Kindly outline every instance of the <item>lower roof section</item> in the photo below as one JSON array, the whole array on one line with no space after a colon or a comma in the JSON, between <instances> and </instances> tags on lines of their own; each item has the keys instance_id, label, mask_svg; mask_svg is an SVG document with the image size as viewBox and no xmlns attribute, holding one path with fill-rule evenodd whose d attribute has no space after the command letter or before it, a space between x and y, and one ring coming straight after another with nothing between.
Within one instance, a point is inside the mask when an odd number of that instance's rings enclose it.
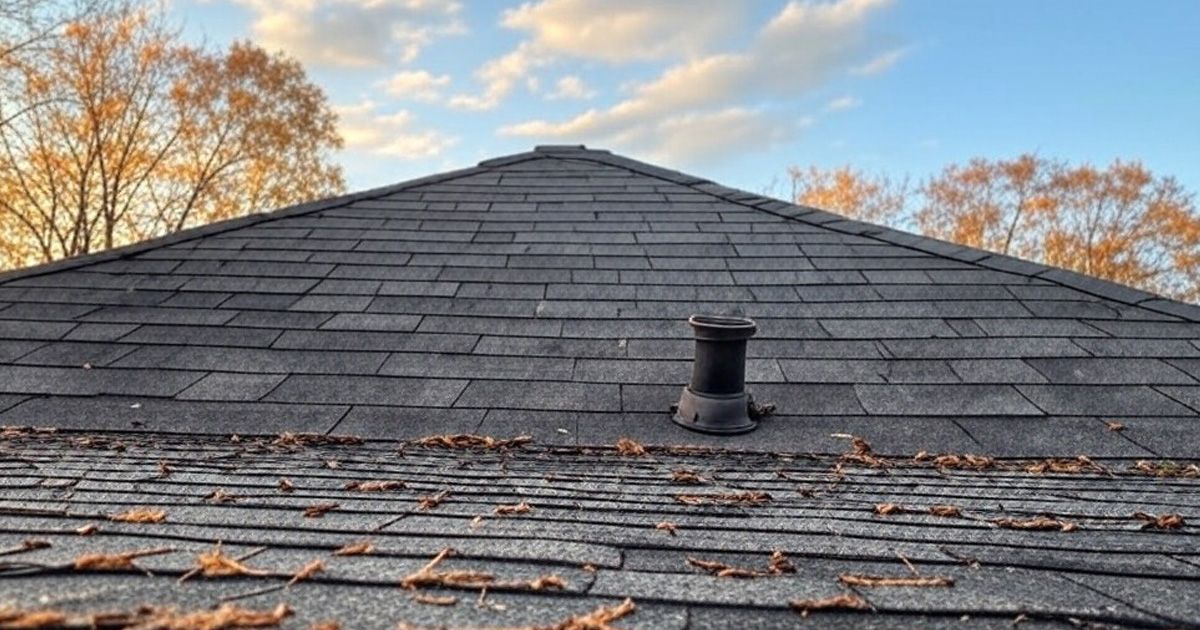
<instances>
[{"instance_id":1,"label":"lower roof section","mask_svg":"<svg viewBox=\"0 0 1200 630\"><path fill-rule=\"evenodd\" d=\"M254 611L290 610L281 627L307 628L320 621L336 621L346 628L444 627L557 627L573 618L634 601L613 626L666 628L787 627L1007 627L1015 623L1049 627L1096 623L1141 627L1185 627L1200 619L1200 556L1193 542L1198 481L1180 468L1116 458L1046 462L967 459L962 453L888 458L843 438L843 456L691 449L583 448L523 442L472 448L460 437L382 444L288 434L274 440L124 435L84 435L8 430L0 440L0 550L0 617L19 611L63 613L73 619L149 606L199 612L227 604ZM247 575L212 578L196 572L201 554L213 554L219 540L222 555L240 560ZM81 559L91 554L128 555L135 564L115 571L98 569ZM817 603L842 595L841 606L822 610Z\"/></svg>"}]
</instances>

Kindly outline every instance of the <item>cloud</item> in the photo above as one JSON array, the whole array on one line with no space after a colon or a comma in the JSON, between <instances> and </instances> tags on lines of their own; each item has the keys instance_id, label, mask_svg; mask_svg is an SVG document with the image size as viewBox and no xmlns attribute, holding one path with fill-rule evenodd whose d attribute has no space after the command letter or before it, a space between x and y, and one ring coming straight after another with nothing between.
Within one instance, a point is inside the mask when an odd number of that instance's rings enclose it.
<instances>
[{"instance_id":1,"label":"cloud","mask_svg":"<svg viewBox=\"0 0 1200 630\"><path fill-rule=\"evenodd\" d=\"M338 129L345 141L347 149L364 151L373 154L408 159L430 158L439 156L457 143L458 138L445 135L434 129L417 130L411 129L415 118L408 110L400 110L393 113L380 113L378 104L370 100L365 100L355 104L338 106L334 108L339 117Z\"/></svg>"},{"instance_id":2,"label":"cloud","mask_svg":"<svg viewBox=\"0 0 1200 630\"><path fill-rule=\"evenodd\" d=\"M899 61L904 56L909 52L909 48L903 47L884 52L871 59L865 63L854 67L850 69L851 74L862 75L874 75L879 74L889 69Z\"/></svg>"},{"instance_id":3,"label":"cloud","mask_svg":"<svg viewBox=\"0 0 1200 630\"><path fill-rule=\"evenodd\" d=\"M563 58L582 59L616 63L696 56L736 32L749 0L690 0L686 2L649 3L642 0L541 0L504 11L501 23L504 27L527 32L530 36L511 51L482 65L474 74L483 85L479 94L460 94L450 99L449 104L457 109L486 110L495 108L522 83L535 92L539 82L530 73Z\"/></svg>"},{"instance_id":4,"label":"cloud","mask_svg":"<svg viewBox=\"0 0 1200 630\"><path fill-rule=\"evenodd\" d=\"M524 4L503 14L502 23L505 27L530 33L532 43L540 50L550 54L614 62L678 58L702 53L712 44L732 34L739 26L747 4L746 0L696 0L651 3L644 0L607 0L600 2L585 0L545 0Z\"/></svg>"},{"instance_id":5,"label":"cloud","mask_svg":"<svg viewBox=\"0 0 1200 630\"><path fill-rule=\"evenodd\" d=\"M554 91L547 95L547 98L551 100L567 99L576 100L587 100L595 96L595 91L589 88L585 82L578 76L571 75L560 78L557 82Z\"/></svg>"},{"instance_id":6,"label":"cloud","mask_svg":"<svg viewBox=\"0 0 1200 630\"><path fill-rule=\"evenodd\" d=\"M755 138L781 139L748 119L758 111L761 118L767 114L745 104L791 99L804 94L858 63L866 46L864 28L867 21L888 4L890 0L841 0L832 3L812 4L791 1L762 28L745 50L712 54L686 60L665 69L657 78L633 86L630 96L605 109L591 109L565 121L531 120L500 128L500 134L552 140L587 141L629 149L637 138L656 138L658 143L652 154L678 162L695 161L705 151L723 151L721 143L698 140L684 142L679 131L715 138L728 138L731 127ZM782 125L780 133L795 134L803 125Z\"/></svg>"},{"instance_id":7,"label":"cloud","mask_svg":"<svg viewBox=\"0 0 1200 630\"><path fill-rule=\"evenodd\" d=\"M861 99L847 95L829 101L824 107L824 111L829 112L834 112L843 111L856 108L862 105Z\"/></svg>"},{"instance_id":8,"label":"cloud","mask_svg":"<svg viewBox=\"0 0 1200 630\"><path fill-rule=\"evenodd\" d=\"M451 80L449 75L434 75L424 70L402 71L395 74L383 83L383 87L388 94L402 98L431 103L439 101L441 97L441 89L449 85Z\"/></svg>"},{"instance_id":9,"label":"cloud","mask_svg":"<svg viewBox=\"0 0 1200 630\"><path fill-rule=\"evenodd\" d=\"M394 61L411 62L420 54L422 48L438 37L464 33L466 29L460 18L461 5L455 0L234 0L253 11L252 33L256 42L270 50L282 50L311 66L346 68L378 67Z\"/></svg>"}]
</instances>

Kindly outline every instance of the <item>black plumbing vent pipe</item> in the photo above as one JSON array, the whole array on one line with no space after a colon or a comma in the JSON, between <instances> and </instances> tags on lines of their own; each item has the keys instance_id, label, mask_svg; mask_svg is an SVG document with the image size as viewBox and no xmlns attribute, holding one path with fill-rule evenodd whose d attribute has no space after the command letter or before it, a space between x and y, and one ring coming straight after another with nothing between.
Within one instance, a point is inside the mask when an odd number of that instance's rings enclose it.
<instances>
[{"instance_id":1,"label":"black plumbing vent pipe","mask_svg":"<svg viewBox=\"0 0 1200 630\"><path fill-rule=\"evenodd\" d=\"M742 317L694 315L687 320L694 330L695 344L695 355L691 380L682 393L673 418L676 423L691 430L716 434L735 434L754 430L758 424L748 415L750 400L745 387L745 366L747 342L756 332L756 324L750 319Z\"/></svg>"}]
</instances>

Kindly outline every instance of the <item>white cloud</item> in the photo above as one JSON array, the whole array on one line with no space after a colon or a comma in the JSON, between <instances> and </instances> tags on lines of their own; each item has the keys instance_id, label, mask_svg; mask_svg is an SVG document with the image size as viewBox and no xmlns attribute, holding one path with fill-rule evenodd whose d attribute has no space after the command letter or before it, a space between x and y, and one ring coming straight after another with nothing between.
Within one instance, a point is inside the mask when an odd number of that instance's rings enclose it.
<instances>
[{"instance_id":1,"label":"white cloud","mask_svg":"<svg viewBox=\"0 0 1200 630\"><path fill-rule=\"evenodd\" d=\"M615 62L672 58L701 54L714 43L736 31L747 6L746 0L695 0L650 3L643 0L542 0L505 11L502 22L505 27L530 32L532 42L539 50L551 54Z\"/></svg>"},{"instance_id":2,"label":"white cloud","mask_svg":"<svg viewBox=\"0 0 1200 630\"><path fill-rule=\"evenodd\" d=\"M520 83L525 80L532 69L545 65L550 60L539 55L535 47L528 42L523 42L514 50L498 58L488 61L476 72L476 76L486 85L483 91L480 95L462 94L456 95L449 100L449 105L457 109L476 110L486 110L495 108Z\"/></svg>"},{"instance_id":3,"label":"white cloud","mask_svg":"<svg viewBox=\"0 0 1200 630\"><path fill-rule=\"evenodd\" d=\"M573 75L569 75L561 78L557 81L554 91L547 95L547 98L551 100L567 99L574 100L587 100L595 96L595 91L590 88L580 77Z\"/></svg>"},{"instance_id":4,"label":"white cloud","mask_svg":"<svg viewBox=\"0 0 1200 630\"><path fill-rule=\"evenodd\" d=\"M501 128L501 135L534 137L545 140L585 141L628 148L651 137L659 143L650 152L676 162L693 161L706 151L723 151L721 142L709 142L702 138L684 142L682 133L731 140L730 128L757 139L781 140L750 118L767 119L766 113L745 105L801 96L859 61L865 45L864 25L890 0L841 0L832 3L812 4L791 1L763 27L745 50L696 57L667 68L657 78L633 87L630 96L605 109L591 109L564 121L531 120ZM804 125L781 125L779 133L794 134Z\"/></svg>"},{"instance_id":5,"label":"white cloud","mask_svg":"<svg viewBox=\"0 0 1200 630\"><path fill-rule=\"evenodd\" d=\"M369 99L355 104L334 107L339 117L338 129L345 141L347 149L364 151L372 154L411 159L439 157L459 140L433 129L413 130L414 116L408 110L399 110L393 113L380 113L378 104Z\"/></svg>"},{"instance_id":6,"label":"white cloud","mask_svg":"<svg viewBox=\"0 0 1200 630\"><path fill-rule=\"evenodd\" d=\"M910 51L907 47L903 47L884 52L862 64L854 67L850 69L851 74L864 75L872 75L879 74L889 69L899 61L904 56Z\"/></svg>"},{"instance_id":7,"label":"white cloud","mask_svg":"<svg viewBox=\"0 0 1200 630\"><path fill-rule=\"evenodd\" d=\"M460 18L461 6L456 0L234 0L250 9L255 15L251 33L258 44L272 50L283 50L306 64L314 66L355 68L376 67L395 61L410 62L418 56L422 48L438 37L464 33L465 27Z\"/></svg>"},{"instance_id":8,"label":"white cloud","mask_svg":"<svg viewBox=\"0 0 1200 630\"><path fill-rule=\"evenodd\" d=\"M833 99L824 106L824 111L829 112L834 112L843 111L856 108L862 105L861 99L847 95Z\"/></svg>"},{"instance_id":9,"label":"white cloud","mask_svg":"<svg viewBox=\"0 0 1200 630\"><path fill-rule=\"evenodd\" d=\"M441 89L449 85L451 80L449 75L434 75L424 70L402 71L395 74L384 82L383 86L386 92L397 97L431 103L439 101L441 97Z\"/></svg>"}]
</instances>

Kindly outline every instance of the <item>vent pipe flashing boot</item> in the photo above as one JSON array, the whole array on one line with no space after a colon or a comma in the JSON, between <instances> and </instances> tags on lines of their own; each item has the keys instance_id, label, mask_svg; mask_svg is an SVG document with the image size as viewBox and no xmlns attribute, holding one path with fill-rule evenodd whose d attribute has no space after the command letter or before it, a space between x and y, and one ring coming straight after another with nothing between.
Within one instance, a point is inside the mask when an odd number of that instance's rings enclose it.
<instances>
[{"instance_id":1,"label":"vent pipe flashing boot","mask_svg":"<svg viewBox=\"0 0 1200 630\"><path fill-rule=\"evenodd\" d=\"M687 322L693 327L695 340L695 357L690 384L684 388L673 418L674 422L688 429L712 434L734 434L756 429L757 423L748 416L749 397L745 390L745 364L747 341L756 331L756 324L748 318L720 316L692 315Z\"/></svg>"}]
</instances>

